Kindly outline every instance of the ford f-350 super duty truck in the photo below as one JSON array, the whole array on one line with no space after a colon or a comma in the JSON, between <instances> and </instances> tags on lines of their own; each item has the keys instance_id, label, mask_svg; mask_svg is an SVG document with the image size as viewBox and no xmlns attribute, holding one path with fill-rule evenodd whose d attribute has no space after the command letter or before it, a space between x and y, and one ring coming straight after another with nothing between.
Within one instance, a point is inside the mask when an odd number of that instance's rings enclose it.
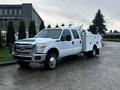
<instances>
[{"instance_id":1,"label":"ford f-350 super duty truck","mask_svg":"<svg viewBox=\"0 0 120 90\"><path fill-rule=\"evenodd\" d=\"M79 28L73 28L75 27L67 28L63 27L65 28L57 28L45 29L41 31L33 38L28 38L16 41L14 44L13 48L13 52L12 52L14 59L16 59L18 64L23 67L28 65L33 62L36 63L44 63L44 66L49 69L55 69L57 64L57 61L61 58L66 56L75 55L81 53L82 53L86 56L91 57L95 57L93 56L99 55L99 50L102 46L102 40L101 35L97 34L93 34L89 32L85 32L85 31Z\"/></svg>"}]
</instances>

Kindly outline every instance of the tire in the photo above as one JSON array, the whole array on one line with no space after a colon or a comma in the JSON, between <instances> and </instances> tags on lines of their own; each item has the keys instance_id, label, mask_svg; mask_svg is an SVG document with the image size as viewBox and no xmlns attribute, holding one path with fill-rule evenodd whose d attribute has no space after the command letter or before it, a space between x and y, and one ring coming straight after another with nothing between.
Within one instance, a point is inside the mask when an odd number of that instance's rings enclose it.
<instances>
[{"instance_id":1,"label":"tire","mask_svg":"<svg viewBox=\"0 0 120 90\"><path fill-rule=\"evenodd\" d=\"M84 56L91 57L95 57L97 54L97 48L94 47L92 51L87 51L89 52L84 53Z\"/></svg>"},{"instance_id":2,"label":"tire","mask_svg":"<svg viewBox=\"0 0 120 90\"><path fill-rule=\"evenodd\" d=\"M94 47L91 53L92 57L95 57L97 54L97 49L95 48Z\"/></svg>"},{"instance_id":3,"label":"tire","mask_svg":"<svg viewBox=\"0 0 120 90\"><path fill-rule=\"evenodd\" d=\"M57 58L58 58L56 54L55 53L52 53L48 54L44 63L45 68L49 70L52 70L56 68L57 64Z\"/></svg>"},{"instance_id":4,"label":"tire","mask_svg":"<svg viewBox=\"0 0 120 90\"><path fill-rule=\"evenodd\" d=\"M85 52L84 55L84 56L88 57L92 57L92 51L87 51L89 52Z\"/></svg>"},{"instance_id":5,"label":"tire","mask_svg":"<svg viewBox=\"0 0 120 90\"><path fill-rule=\"evenodd\" d=\"M30 63L30 62L19 61L18 59L17 64L21 67L28 67Z\"/></svg>"},{"instance_id":6,"label":"tire","mask_svg":"<svg viewBox=\"0 0 120 90\"><path fill-rule=\"evenodd\" d=\"M96 52L97 54L98 56L100 54L100 50L98 48Z\"/></svg>"}]
</instances>

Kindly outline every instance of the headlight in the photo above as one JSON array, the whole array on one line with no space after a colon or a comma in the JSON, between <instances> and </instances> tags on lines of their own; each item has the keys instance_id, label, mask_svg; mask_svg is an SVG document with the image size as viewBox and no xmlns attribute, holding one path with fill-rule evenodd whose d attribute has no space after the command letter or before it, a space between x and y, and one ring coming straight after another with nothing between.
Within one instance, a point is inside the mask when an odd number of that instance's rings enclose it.
<instances>
[{"instance_id":1,"label":"headlight","mask_svg":"<svg viewBox=\"0 0 120 90\"><path fill-rule=\"evenodd\" d=\"M44 51L44 49L48 46L45 44L36 44L34 50L35 53L42 53L40 52Z\"/></svg>"}]
</instances>

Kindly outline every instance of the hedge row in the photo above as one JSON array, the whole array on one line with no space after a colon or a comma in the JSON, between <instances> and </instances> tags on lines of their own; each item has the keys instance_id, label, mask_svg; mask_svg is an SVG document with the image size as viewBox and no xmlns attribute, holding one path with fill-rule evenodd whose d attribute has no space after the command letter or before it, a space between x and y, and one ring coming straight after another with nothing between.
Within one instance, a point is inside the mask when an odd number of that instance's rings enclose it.
<instances>
[{"instance_id":1,"label":"hedge row","mask_svg":"<svg viewBox=\"0 0 120 90\"><path fill-rule=\"evenodd\" d=\"M113 39L111 38L116 39L120 39L120 35L104 35L103 38L108 39L106 38L110 38Z\"/></svg>"}]
</instances>

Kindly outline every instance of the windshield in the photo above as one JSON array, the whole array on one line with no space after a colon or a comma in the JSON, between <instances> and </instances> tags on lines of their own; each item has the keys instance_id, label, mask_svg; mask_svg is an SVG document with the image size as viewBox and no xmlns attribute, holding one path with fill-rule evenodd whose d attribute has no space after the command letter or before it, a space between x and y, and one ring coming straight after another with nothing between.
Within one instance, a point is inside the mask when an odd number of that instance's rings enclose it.
<instances>
[{"instance_id":1,"label":"windshield","mask_svg":"<svg viewBox=\"0 0 120 90\"><path fill-rule=\"evenodd\" d=\"M34 37L37 38L47 38L58 39L61 33L62 29L46 29L41 31Z\"/></svg>"}]
</instances>

